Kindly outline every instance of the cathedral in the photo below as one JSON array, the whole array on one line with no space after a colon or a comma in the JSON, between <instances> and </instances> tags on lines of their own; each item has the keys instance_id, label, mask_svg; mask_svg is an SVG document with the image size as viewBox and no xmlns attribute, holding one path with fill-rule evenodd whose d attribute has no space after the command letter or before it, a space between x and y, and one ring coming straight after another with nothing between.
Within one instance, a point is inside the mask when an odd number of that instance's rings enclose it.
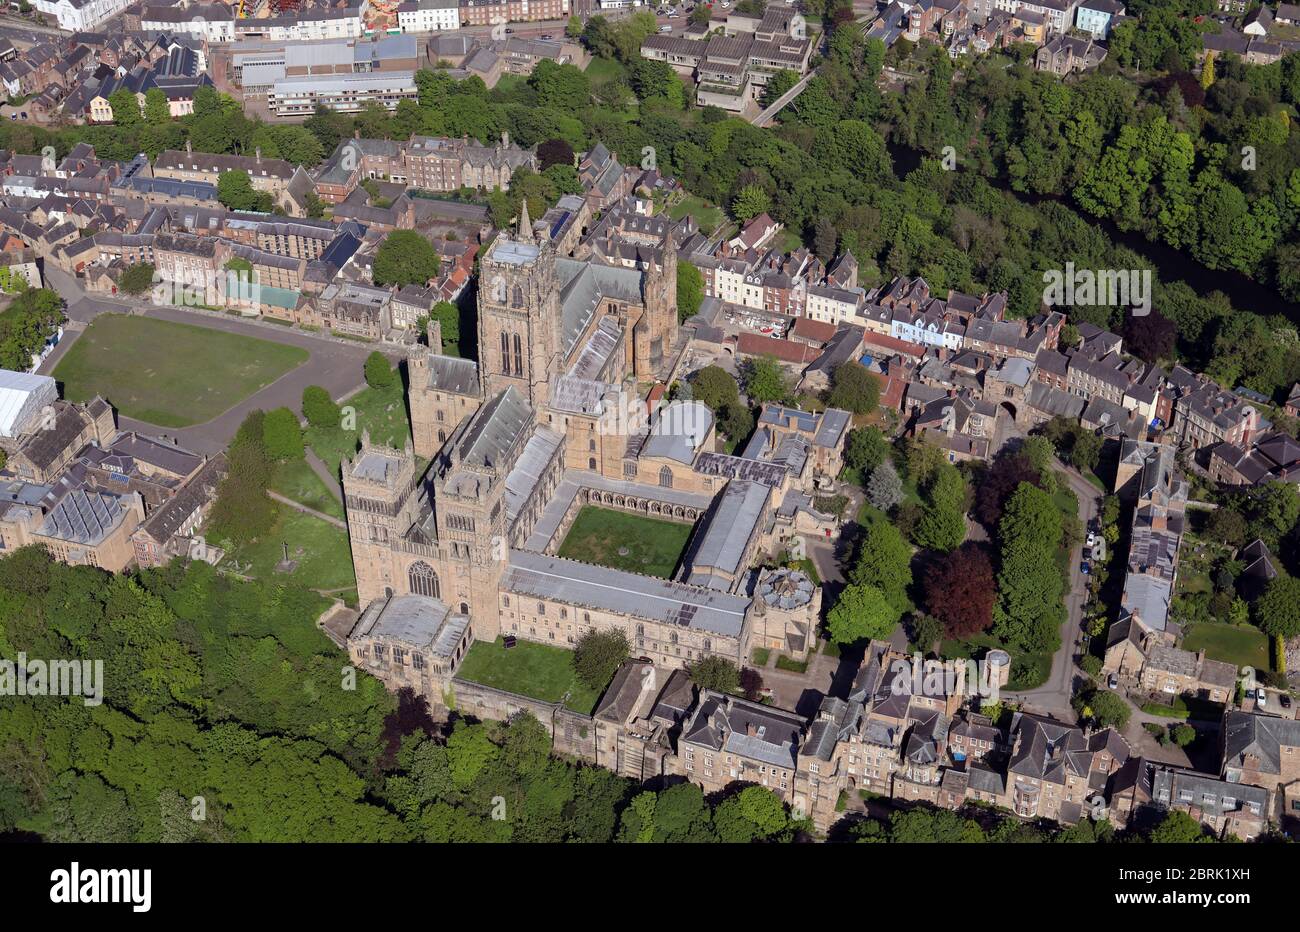
<instances>
[{"instance_id":1,"label":"cathedral","mask_svg":"<svg viewBox=\"0 0 1300 932\"><path fill-rule=\"evenodd\" d=\"M802 655L815 638L816 606L764 603L755 570L809 512L812 471L836 468L849 421L845 412L819 414L815 424L773 423L739 457L717 452L712 412L698 401L676 401L652 410L645 397L651 385L671 383L686 354L675 303L677 251L672 231L634 267L562 255L548 235L547 222L530 223L525 205L516 231L498 235L480 260L477 361L443 355L436 322L408 360L412 438L401 450L375 444L363 434L361 449L342 465L346 512L363 616L348 641L355 659L390 684L412 685L436 700L471 643L509 635L570 648L589 629L617 628L625 633L634 653L673 669L716 654L740 665L760 645ZM688 547L672 580L560 558L557 552L578 512L588 504L691 525Z\"/></svg>"}]
</instances>

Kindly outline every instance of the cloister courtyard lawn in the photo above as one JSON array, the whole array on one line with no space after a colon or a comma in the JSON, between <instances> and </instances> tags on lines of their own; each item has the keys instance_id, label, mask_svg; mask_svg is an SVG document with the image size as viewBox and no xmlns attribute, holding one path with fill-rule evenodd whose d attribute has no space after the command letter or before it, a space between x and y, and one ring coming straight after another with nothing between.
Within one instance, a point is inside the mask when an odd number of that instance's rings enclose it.
<instances>
[{"instance_id":1,"label":"cloister courtyard lawn","mask_svg":"<svg viewBox=\"0 0 1300 932\"><path fill-rule=\"evenodd\" d=\"M304 349L203 327L129 315L105 314L95 318L60 361L52 374L62 385L65 399L80 402L100 394L123 415L162 427L182 428L210 420L308 360L310 354Z\"/></svg>"},{"instance_id":2,"label":"cloister courtyard lawn","mask_svg":"<svg viewBox=\"0 0 1300 932\"><path fill-rule=\"evenodd\" d=\"M642 516L617 510L587 505L579 512L558 552L560 557L663 578L671 578L680 561L692 531L692 525Z\"/></svg>"}]
</instances>

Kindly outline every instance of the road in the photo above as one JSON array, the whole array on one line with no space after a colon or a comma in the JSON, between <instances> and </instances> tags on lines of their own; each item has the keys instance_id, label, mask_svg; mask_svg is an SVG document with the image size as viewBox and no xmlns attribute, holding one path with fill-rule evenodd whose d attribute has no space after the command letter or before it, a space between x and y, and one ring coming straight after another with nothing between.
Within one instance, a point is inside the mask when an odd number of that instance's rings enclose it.
<instances>
[{"instance_id":1,"label":"road","mask_svg":"<svg viewBox=\"0 0 1300 932\"><path fill-rule=\"evenodd\" d=\"M246 319L218 317L172 308L87 295L74 278L51 264L45 266L47 284L65 298L70 323L65 328L65 337L40 367L40 374L51 374L64 354L75 342L86 325L101 313L130 313L133 309L147 317L188 324L303 348L310 353L308 360L210 421L180 429L163 428L118 414L118 428L165 436L198 453L215 453L225 448L247 414L254 409L269 410L284 406L300 413L302 392L309 385L322 385L336 400L363 386L363 368L366 357L377 348L394 361L405 357L400 348L376 344L340 342L293 329L259 325ZM142 352L158 351L163 348L141 347Z\"/></svg>"},{"instance_id":2,"label":"road","mask_svg":"<svg viewBox=\"0 0 1300 932\"><path fill-rule=\"evenodd\" d=\"M0 37L7 38L16 43L20 41L33 45L46 41L69 37L73 34L50 25L42 26L27 18L8 14L0 15Z\"/></svg>"},{"instance_id":3,"label":"road","mask_svg":"<svg viewBox=\"0 0 1300 932\"><path fill-rule=\"evenodd\" d=\"M1056 717L1071 721L1075 717L1070 701L1073 694L1076 678L1084 675L1075 667L1074 656L1081 633L1081 624L1087 595L1086 578L1081 571L1082 547L1080 542L1071 554L1069 590L1066 596L1067 618L1062 627L1060 649L1054 654L1051 672L1046 683L1038 688L1019 693L1005 693L1006 698L1020 701L1032 710L1050 713ZM1057 473L1065 478L1079 499L1079 517L1084 527L1097 515L1100 493L1096 487L1076 471L1057 461Z\"/></svg>"}]
</instances>

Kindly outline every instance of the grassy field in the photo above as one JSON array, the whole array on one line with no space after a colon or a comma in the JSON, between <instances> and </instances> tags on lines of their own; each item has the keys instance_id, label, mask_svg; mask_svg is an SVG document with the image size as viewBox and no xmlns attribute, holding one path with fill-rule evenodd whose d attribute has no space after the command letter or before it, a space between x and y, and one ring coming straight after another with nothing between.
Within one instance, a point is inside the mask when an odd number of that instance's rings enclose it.
<instances>
[{"instance_id":1,"label":"grassy field","mask_svg":"<svg viewBox=\"0 0 1300 932\"><path fill-rule=\"evenodd\" d=\"M669 579L677 566L692 530L690 525L650 518L595 506L586 506L579 512L558 553L561 557Z\"/></svg>"},{"instance_id":2,"label":"grassy field","mask_svg":"<svg viewBox=\"0 0 1300 932\"><path fill-rule=\"evenodd\" d=\"M98 316L75 342L53 372L63 386L63 396L70 401L85 401L99 393L122 414L163 427L183 427L208 421L305 362L309 354L303 349L212 329L136 316L109 314Z\"/></svg>"},{"instance_id":3,"label":"grassy field","mask_svg":"<svg viewBox=\"0 0 1300 932\"><path fill-rule=\"evenodd\" d=\"M1184 637L1182 649L1194 652L1204 648L1209 658L1233 664L1239 667L1250 666L1260 670L1271 669L1269 640L1264 633L1253 627L1214 623L1199 623L1190 626Z\"/></svg>"},{"instance_id":4,"label":"grassy field","mask_svg":"<svg viewBox=\"0 0 1300 932\"><path fill-rule=\"evenodd\" d=\"M694 217L700 228L707 235L711 235L725 219L725 215L721 209L708 203L699 197L692 195L688 195L675 203L669 210L669 216L674 220L679 220L688 214Z\"/></svg>"},{"instance_id":5,"label":"grassy field","mask_svg":"<svg viewBox=\"0 0 1300 932\"><path fill-rule=\"evenodd\" d=\"M404 390L400 383L382 390L366 388L342 403L343 409L352 408L355 414L355 422L350 430L340 427L324 428L308 427L305 433L305 441L336 476L343 456L352 456L359 448L361 431L368 428L372 443L389 445L401 449L411 434Z\"/></svg>"},{"instance_id":6,"label":"grassy field","mask_svg":"<svg viewBox=\"0 0 1300 932\"><path fill-rule=\"evenodd\" d=\"M234 549L223 562L222 566L259 579L289 579L311 589L328 590L352 589L356 583L346 532L320 519L281 505L279 518L274 526L262 539ZM282 542L287 542L290 558L299 564L292 574L275 573L275 566L283 557Z\"/></svg>"},{"instance_id":7,"label":"grassy field","mask_svg":"<svg viewBox=\"0 0 1300 932\"><path fill-rule=\"evenodd\" d=\"M311 468L304 459L284 461L278 467L271 484L271 489L312 509L339 518L345 518L343 505L321 478Z\"/></svg>"},{"instance_id":8,"label":"grassy field","mask_svg":"<svg viewBox=\"0 0 1300 932\"><path fill-rule=\"evenodd\" d=\"M593 57L586 68L585 72L590 81L594 85L600 84L615 80L623 80L626 76L626 69L617 60L600 57Z\"/></svg>"},{"instance_id":9,"label":"grassy field","mask_svg":"<svg viewBox=\"0 0 1300 932\"><path fill-rule=\"evenodd\" d=\"M506 649L501 638L494 642L476 641L467 653L455 678L468 681L549 702L559 702L568 693L564 703L567 708L585 714L591 714L601 693L591 689L578 680L572 666L572 651L520 639L514 648Z\"/></svg>"}]
</instances>

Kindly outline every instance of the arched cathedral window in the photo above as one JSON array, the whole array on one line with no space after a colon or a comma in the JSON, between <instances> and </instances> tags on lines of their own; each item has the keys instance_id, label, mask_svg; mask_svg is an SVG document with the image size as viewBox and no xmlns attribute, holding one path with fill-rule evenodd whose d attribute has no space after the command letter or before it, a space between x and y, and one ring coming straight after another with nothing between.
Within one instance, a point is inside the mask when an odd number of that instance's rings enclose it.
<instances>
[{"instance_id":1,"label":"arched cathedral window","mask_svg":"<svg viewBox=\"0 0 1300 932\"><path fill-rule=\"evenodd\" d=\"M672 488L673 482L673 477L671 469L666 466L661 468L659 475L659 485L664 488Z\"/></svg>"},{"instance_id":2,"label":"arched cathedral window","mask_svg":"<svg viewBox=\"0 0 1300 932\"><path fill-rule=\"evenodd\" d=\"M501 304L505 304L507 291L507 287L504 277L498 276L493 280L492 289L492 298L494 302Z\"/></svg>"},{"instance_id":3,"label":"arched cathedral window","mask_svg":"<svg viewBox=\"0 0 1300 932\"><path fill-rule=\"evenodd\" d=\"M440 594L440 587L438 577L435 571L426 563L420 561L411 565L408 571L408 579L410 591L414 594L438 598Z\"/></svg>"},{"instance_id":4,"label":"arched cathedral window","mask_svg":"<svg viewBox=\"0 0 1300 932\"><path fill-rule=\"evenodd\" d=\"M514 352L514 371L516 376L523 376L523 371L522 361L521 340L520 335L516 333L513 338Z\"/></svg>"}]
</instances>

